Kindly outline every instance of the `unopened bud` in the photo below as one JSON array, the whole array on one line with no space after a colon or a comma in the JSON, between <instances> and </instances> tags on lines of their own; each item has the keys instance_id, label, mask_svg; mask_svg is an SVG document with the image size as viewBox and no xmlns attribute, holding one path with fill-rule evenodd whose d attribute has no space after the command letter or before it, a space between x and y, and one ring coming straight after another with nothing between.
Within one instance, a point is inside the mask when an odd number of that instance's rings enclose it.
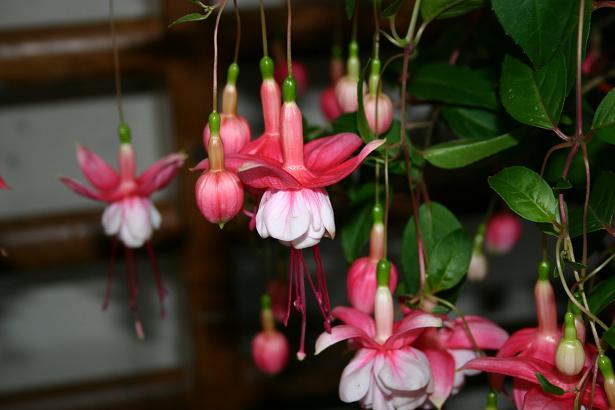
<instances>
[{"instance_id":1,"label":"unopened bud","mask_svg":"<svg viewBox=\"0 0 615 410\"><path fill-rule=\"evenodd\" d=\"M468 280L476 282L484 280L487 274L488 268L488 261L481 248L475 248L473 252L468 270L467 276Z\"/></svg>"},{"instance_id":2,"label":"unopened bud","mask_svg":"<svg viewBox=\"0 0 615 410\"><path fill-rule=\"evenodd\" d=\"M376 293L374 307L374 312L376 327L376 341L382 345L391 336L393 328L394 311L392 295L388 285L390 270L390 263L385 259L381 259L378 263L377 273L378 281L378 286Z\"/></svg>"},{"instance_id":3,"label":"unopened bud","mask_svg":"<svg viewBox=\"0 0 615 410\"><path fill-rule=\"evenodd\" d=\"M488 394L487 399L487 404L485 408L485 410L497 410L497 395L494 391L490 391Z\"/></svg>"},{"instance_id":4,"label":"unopened bud","mask_svg":"<svg viewBox=\"0 0 615 410\"><path fill-rule=\"evenodd\" d=\"M585 353L583 344L577 339L574 316L572 313L566 313L565 319L563 335L557 347L555 355L555 364L559 371L565 375L572 376L579 374L582 370L585 362Z\"/></svg>"},{"instance_id":5,"label":"unopened bud","mask_svg":"<svg viewBox=\"0 0 615 410\"><path fill-rule=\"evenodd\" d=\"M598 359L598 366L602 375L604 380L603 385L609 404L609 408L615 408L615 376L613 372L612 362L608 357L604 355L600 355Z\"/></svg>"}]
</instances>

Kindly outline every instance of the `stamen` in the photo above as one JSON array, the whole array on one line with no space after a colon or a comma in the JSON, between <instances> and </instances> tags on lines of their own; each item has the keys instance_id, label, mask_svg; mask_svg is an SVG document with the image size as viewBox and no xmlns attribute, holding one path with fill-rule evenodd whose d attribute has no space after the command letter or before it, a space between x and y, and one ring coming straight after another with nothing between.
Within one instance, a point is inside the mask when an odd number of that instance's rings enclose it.
<instances>
[{"instance_id":1,"label":"stamen","mask_svg":"<svg viewBox=\"0 0 615 410\"><path fill-rule=\"evenodd\" d=\"M164 306L164 300L168 293L163 283L162 278L153 247L150 241L146 241L146 245L156 284L157 290L160 306L160 314L161 318L165 318L166 312Z\"/></svg>"},{"instance_id":2,"label":"stamen","mask_svg":"<svg viewBox=\"0 0 615 410\"><path fill-rule=\"evenodd\" d=\"M106 287L103 304L102 306L102 310L106 310L110 303L111 292L113 279L115 268L116 257L117 245L118 241L116 237L112 237L111 255L111 259L109 268L107 276L107 280Z\"/></svg>"},{"instance_id":3,"label":"stamen","mask_svg":"<svg viewBox=\"0 0 615 410\"><path fill-rule=\"evenodd\" d=\"M129 307L133 312L137 312L137 300L138 286L135 271L134 255L131 249L125 246L125 252L127 275L127 279L129 291Z\"/></svg>"}]
</instances>

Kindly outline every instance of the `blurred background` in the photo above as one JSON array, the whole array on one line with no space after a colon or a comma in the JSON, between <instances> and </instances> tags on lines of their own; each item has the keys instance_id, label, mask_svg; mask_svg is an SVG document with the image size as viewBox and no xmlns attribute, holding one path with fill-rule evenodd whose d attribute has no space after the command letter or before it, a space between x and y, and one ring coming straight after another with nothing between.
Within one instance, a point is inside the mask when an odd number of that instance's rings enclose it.
<instances>
[{"instance_id":1,"label":"blurred background","mask_svg":"<svg viewBox=\"0 0 615 410\"><path fill-rule=\"evenodd\" d=\"M0 172L12 189L0 194L0 245L8 251L8 258L0 258L0 409L328 409L357 407L341 403L336 395L339 378L352 353L341 344L300 364L292 359L288 368L276 378L263 375L252 366L249 341L259 328L259 297L270 280L285 279L287 250L276 243L263 241L246 229L247 219L242 216L221 231L203 220L194 204L193 187L198 174L187 170L203 157L201 132L211 107L212 21L187 24L168 29L169 22L196 9L185 0L121 0L115 1L126 118L132 129L139 170L173 150L184 150L189 156L187 166L171 187L154 197L164 219L153 240L168 290L167 317L161 320L146 252L139 253L138 266L142 289L138 298L146 334L144 342L135 338L121 256L108 312L101 310L111 246L100 225L102 205L76 196L57 180L62 175L82 178L75 157L75 143L82 143L115 165L117 118L107 0L1 0L0 5ZM510 331L534 323L533 286L540 236L533 226L524 226L524 240L506 257L492 258L489 276L483 283L468 283L458 306L463 312L488 316ZM295 1L293 56L307 66L310 86L300 103L307 121L317 127L325 122L319 111L318 96L328 84L328 60L334 33L324 28L339 26L346 35L350 30L340 4L323 1ZM427 169L433 198L457 212L472 235L491 197L485 180L495 167L483 164L455 174ZM258 92L260 80L257 63L262 54L257 0L241 0L242 30L239 112L250 121L253 138L261 134L262 122ZM334 305L347 304L345 289L346 264L338 241L324 240L323 251ZM484 376L468 379L468 387L446 405L451 409L481 408L487 392ZM286 12L283 1L267 1L270 45L283 40ZM221 19L221 78L231 58L236 28L231 12ZM390 249L398 251L401 232L410 212L409 200L400 193L396 198ZM309 349L322 329L315 306L310 306L308 338ZM347 217L347 200L335 189L331 190L339 223ZM372 27L367 12L359 33L367 56ZM298 323L296 316L287 330L292 352L297 348ZM426 119L431 107L418 105L411 110L414 119Z\"/></svg>"}]
</instances>

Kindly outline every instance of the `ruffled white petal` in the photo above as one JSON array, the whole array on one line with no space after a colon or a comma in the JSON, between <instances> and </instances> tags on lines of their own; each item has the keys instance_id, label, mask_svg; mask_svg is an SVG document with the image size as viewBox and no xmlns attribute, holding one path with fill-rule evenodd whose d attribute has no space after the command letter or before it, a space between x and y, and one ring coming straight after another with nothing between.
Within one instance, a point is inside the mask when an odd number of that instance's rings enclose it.
<instances>
[{"instance_id":1,"label":"ruffled white petal","mask_svg":"<svg viewBox=\"0 0 615 410\"><path fill-rule=\"evenodd\" d=\"M355 356L343 371L340 382L339 391L340 399L344 402L349 403L361 400L365 397L368 392L371 383L372 375L372 360L375 352L367 349L360 349Z\"/></svg>"},{"instance_id":2,"label":"ruffled white petal","mask_svg":"<svg viewBox=\"0 0 615 410\"><path fill-rule=\"evenodd\" d=\"M106 234L111 236L117 235L124 245L130 248L138 248L151 238L154 229L160 228L161 222L161 216L149 198L137 197L130 197L111 204L105 209L102 219L102 224Z\"/></svg>"},{"instance_id":3,"label":"ruffled white petal","mask_svg":"<svg viewBox=\"0 0 615 410\"><path fill-rule=\"evenodd\" d=\"M106 207L102 217L102 224L106 234L110 236L116 235L119 231L122 224L123 216L121 201L116 203L112 203Z\"/></svg>"}]
</instances>

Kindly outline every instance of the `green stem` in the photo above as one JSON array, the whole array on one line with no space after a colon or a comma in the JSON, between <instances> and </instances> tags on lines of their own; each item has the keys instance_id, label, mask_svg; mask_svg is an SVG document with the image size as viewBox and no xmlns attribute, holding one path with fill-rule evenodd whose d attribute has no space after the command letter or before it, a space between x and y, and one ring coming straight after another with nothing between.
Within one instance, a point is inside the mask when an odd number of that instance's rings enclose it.
<instances>
[{"instance_id":1,"label":"green stem","mask_svg":"<svg viewBox=\"0 0 615 410\"><path fill-rule=\"evenodd\" d=\"M414 34L417 22L420 9L421 1L422 0L415 0L414 6L412 14L411 19L405 39L407 44L413 44Z\"/></svg>"},{"instance_id":2,"label":"green stem","mask_svg":"<svg viewBox=\"0 0 615 410\"><path fill-rule=\"evenodd\" d=\"M263 56L268 57L267 31L266 24L266 19L264 7L264 0L260 0L260 6L259 4L260 9L261 29L262 40L263 48Z\"/></svg>"}]
</instances>

